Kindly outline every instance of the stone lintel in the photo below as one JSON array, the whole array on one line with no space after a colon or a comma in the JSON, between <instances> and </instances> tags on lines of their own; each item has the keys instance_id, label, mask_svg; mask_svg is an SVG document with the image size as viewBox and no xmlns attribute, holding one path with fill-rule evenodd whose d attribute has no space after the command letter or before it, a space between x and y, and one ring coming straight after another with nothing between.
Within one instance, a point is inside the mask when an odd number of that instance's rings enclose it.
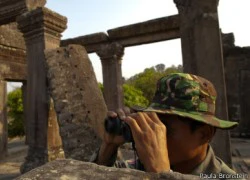
<instances>
[{"instance_id":1,"label":"stone lintel","mask_svg":"<svg viewBox=\"0 0 250 180\"><path fill-rule=\"evenodd\" d=\"M16 21L16 17L20 15L25 12L29 11L36 8L37 7L41 7L45 5L46 4L46 0L0 0L0 25L11 23Z\"/></svg>"},{"instance_id":2,"label":"stone lintel","mask_svg":"<svg viewBox=\"0 0 250 180\"><path fill-rule=\"evenodd\" d=\"M174 16L170 16L151 20L135 24L124 26L109 30L108 31L109 38L113 41L117 41L121 43L124 47L128 46L137 45L145 43L150 43L158 41L166 40L175 38L179 38L179 27L180 25L179 20L179 16L177 15L172 15Z\"/></svg>"},{"instance_id":3,"label":"stone lintel","mask_svg":"<svg viewBox=\"0 0 250 180\"><path fill-rule=\"evenodd\" d=\"M18 49L13 48L0 45L0 61L13 62L19 63L26 64L26 51Z\"/></svg>"},{"instance_id":4,"label":"stone lintel","mask_svg":"<svg viewBox=\"0 0 250 180\"><path fill-rule=\"evenodd\" d=\"M22 81L26 80L27 76L26 56L26 52L23 50L12 48L0 45L0 77L4 79L4 80L13 81Z\"/></svg>"},{"instance_id":5,"label":"stone lintel","mask_svg":"<svg viewBox=\"0 0 250 180\"><path fill-rule=\"evenodd\" d=\"M110 42L109 38L107 34L103 32L98 32L100 33L96 33L87 35L74 38L63 40L61 42L61 46L66 46L70 44L76 44L84 46L87 52L90 53L98 51L101 47L102 46Z\"/></svg>"},{"instance_id":6,"label":"stone lintel","mask_svg":"<svg viewBox=\"0 0 250 180\"><path fill-rule=\"evenodd\" d=\"M61 46L66 46L70 44L76 44L83 45L86 49L88 53L96 52L102 49L102 47L107 45L111 42L117 42L124 47L133 46L143 44L156 42L173 39L180 37L179 32L179 17L180 16L176 15L160 18L126 26L120 27L114 29L108 30L108 35L105 33L97 33L65 40L61 40Z\"/></svg>"},{"instance_id":7,"label":"stone lintel","mask_svg":"<svg viewBox=\"0 0 250 180\"><path fill-rule=\"evenodd\" d=\"M0 45L0 77L4 79L4 80L13 81L22 81L26 80L27 76L26 56L26 52L23 50L12 48Z\"/></svg>"},{"instance_id":8,"label":"stone lintel","mask_svg":"<svg viewBox=\"0 0 250 180\"><path fill-rule=\"evenodd\" d=\"M26 64L14 63L12 62L0 61L0 69L1 69L0 73L0 77L4 79L4 80L11 81L16 81L21 82L26 80L27 76L27 68Z\"/></svg>"},{"instance_id":9,"label":"stone lintel","mask_svg":"<svg viewBox=\"0 0 250 180\"><path fill-rule=\"evenodd\" d=\"M125 47L134 46L145 44L153 43L163 41L169 40L176 39L180 37L179 30L180 29L173 29L175 30L171 30L166 33L167 32L160 32L149 34L145 34L137 36L133 36L125 38L123 38L115 40L115 42L117 42Z\"/></svg>"},{"instance_id":10,"label":"stone lintel","mask_svg":"<svg viewBox=\"0 0 250 180\"><path fill-rule=\"evenodd\" d=\"M7 47L21 49L25 50L26 49L24 39L22 33L17 30L17 25L15 23L11 23L13 24L0 26L0 46L2 45Z\"/></svg>"},{"instance_id":11,"label":"stone lintel","mask_svg":"<svg viewBox=\"0 0 250 180\"><path fill-rule=\"evenodd\" d=\"M61 37L61 33L67 28L67 18L44 7L39 7L39 8L21 15L17 18L18 26L18 27L27 39L30 38L36 37L41 35L41 33L45 33L59 39Z\"/></svg>"}]
</instances>

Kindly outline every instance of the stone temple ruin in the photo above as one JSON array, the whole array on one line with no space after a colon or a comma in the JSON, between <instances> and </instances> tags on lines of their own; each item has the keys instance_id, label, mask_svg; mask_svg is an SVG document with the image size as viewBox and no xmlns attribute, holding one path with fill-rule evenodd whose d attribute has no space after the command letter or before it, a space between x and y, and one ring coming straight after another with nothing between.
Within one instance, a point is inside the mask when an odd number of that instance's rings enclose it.
<instances>
[{"instance_id":1,"label":"stone temple ruin","mask_svg":"<svg viewBox=\"0 0 250 180\"><path fill-rule=\"evenodd\" d=\"M217 109L217 116L221 118L240 122L239 127L231 132L234 135L250 136L249 108L250 88L249 82L250 78L250 49L246 47L235 47L233 34L221 34L218 21L217 7L219 0L173 0L179 10L179 14L108 30L107 33L102 32L69 39L61 40L61 33L67 28L67 18L44 7L46 0L0 0L0 158L7 155L7 133L6 82L11 81L22 82L26 136L29 147L26 160L21 169L22 174L55 159L63 157L86 161L99 145L102 130L102 123L108 109L112 110L123 107L122 78L122 58L126 47L181 38L184 72L192 73L203 76L213 82L218 92ZM227 164L231 165L230 139L229 132L218 130L212 144L218 156L224 160ZM98 88L92 67L87 55L94 52L99 56L102 64L104 91L104 100Z\"/></svg>"}]
</instances>

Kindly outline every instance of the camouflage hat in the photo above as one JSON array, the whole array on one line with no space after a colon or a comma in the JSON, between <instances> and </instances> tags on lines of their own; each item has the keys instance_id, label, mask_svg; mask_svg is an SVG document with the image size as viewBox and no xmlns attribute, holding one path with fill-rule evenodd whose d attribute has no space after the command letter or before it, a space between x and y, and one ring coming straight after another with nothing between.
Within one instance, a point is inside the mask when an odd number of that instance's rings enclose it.
<instances>
[{"instance_id":1,"label":"camouflage hat","mask_svg":"<svg viewBox=\"0 0 250 180\"><path fill-rule=\"evenodd\" d=\"M195 75L182 73L172 73L160 79L157 84L157 88L152 102L148 108L142 110L164 114L171 114L189 118L194 120L208 124L215 127L225 129L229 129L235 127L239 123L222 120L215 117L215 103L217 94L213 84L209 81L201 77Z\"/></svg>"}]
</instances>

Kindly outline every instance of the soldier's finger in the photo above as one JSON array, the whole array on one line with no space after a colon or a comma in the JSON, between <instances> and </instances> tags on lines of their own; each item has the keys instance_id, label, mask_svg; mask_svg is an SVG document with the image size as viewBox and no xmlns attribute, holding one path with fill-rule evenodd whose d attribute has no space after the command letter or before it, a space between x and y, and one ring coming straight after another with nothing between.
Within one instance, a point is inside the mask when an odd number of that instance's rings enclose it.
<instances>
[{"instance_id":1,"label":"soldier's finger","mask_svg":"<svg viewBox=\"0 0 250 180\"><path fill-rule=\"evenodd\" d=\"M108 111L107 114L108 117L112 117L113 118L117 117L117 113L116 113L113 111Z\"/></svg>"},{"instance_id":2,"label":"soldier's finger","mask_svg":"<svg viewBox=\"0 0 250 180\"><path fill-rule=\"evenodd\" d=\"M120 109L116 109L118 110L116 111L120 119L124 119L126 116L125 111L124 113L123 109L119 108Z\"/></svg>"},{"instance_id":3,"label":"soldier's finger","mask_svg":"<svg viewBox=\"0 0 250 180\"><path fill-rule=\"evenodd\" d=\"M145 113L139 112L138 113L134 113L132 114L132 118L134 118L141 129L143 131L144 131L149 128L150 128L148 122L145 118Z\"/></svg>"},{"instance_id":4,"label":"soldier's finger","mask_svg":"<svg viewBox=\"0 0 250 180\"><path fill-rule=\"evenodd\" d=\"M130 108L126 106L123 108L123 110L126 116L129 116L127 115L131 114Z\"/></svg>"},{"instance_id":5,"label":"soldier's finger","mask_svg":"<svg viewBox=\"0 0 250 180\"><path fill-rule=\"evenodd\" d=\"M152 121L157 124L162 124L161 120L160 120L155 112L147 112L147 114Z\"/></svg>"},{"instance_id":6,"label":"soldier's finger","mask_svg":"<svg viewBox=\"0 0 250 180\"><path fill-rule=\"evenodd\" d=\"M139 133L141 133L141 129L136 120L130 116L127 116L124 120L130 127L130 128L132 132L133 137L134 137Z\"/></svg>"}]
</instances>

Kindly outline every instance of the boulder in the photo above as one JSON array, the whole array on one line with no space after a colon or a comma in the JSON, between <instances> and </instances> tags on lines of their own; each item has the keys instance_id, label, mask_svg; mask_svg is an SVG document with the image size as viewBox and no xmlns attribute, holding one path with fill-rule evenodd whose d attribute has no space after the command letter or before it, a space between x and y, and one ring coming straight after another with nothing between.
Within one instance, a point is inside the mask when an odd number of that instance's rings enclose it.
<instances>
[{"instance_id":1,"label":"boulder","mask_svg":"<svg viewBox=\"0 0 250 180\"><path fill-rule=\"evenodd\" d=\"M118 180L122 180L145 179L150 179L154 180L159 179L184 180L193 180L200 179L198 176L186 175L175 172L167 173L148 173L132 169L120 168L108 167L104 166L100 166L93 163L83 162L75 160L66 159L64 160L58 160L50 162L38 168L34 169L29 172L18 177L17 180L45 180L43 179L50 180L78 180L82 179L91 180L106 180L111 179Z\"/></svg>"}]
</instances>

